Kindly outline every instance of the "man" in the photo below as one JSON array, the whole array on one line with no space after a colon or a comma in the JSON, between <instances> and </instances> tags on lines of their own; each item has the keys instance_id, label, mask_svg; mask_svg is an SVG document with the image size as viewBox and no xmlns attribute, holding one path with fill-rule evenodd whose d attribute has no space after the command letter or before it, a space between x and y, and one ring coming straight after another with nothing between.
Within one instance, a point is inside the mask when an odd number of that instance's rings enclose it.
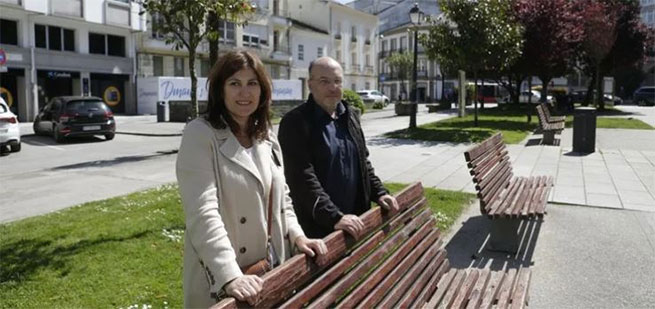
<instances>
[{"instance_id":1,"label":"man","mask_svg":"<svg viewBox=\"0 0 655 309\"><path fill-rule=\"evenodd\" d=\"M309 81L310 95L307 102L293 109L284 116L279 127L279 141L281 145L285 167L285 175L298 219L307 236L313 238L323 237L335 230L344 230L355 238L359 238L365 225L358 216L370 208L370 200L375 201L387 210L397 211L398 207L397 201L390 195L376 175L368 159L368 153L358 117L342 99L343 72L339 63L328 57L322 57L309 64Z\"/></svg>"}]
</instances>

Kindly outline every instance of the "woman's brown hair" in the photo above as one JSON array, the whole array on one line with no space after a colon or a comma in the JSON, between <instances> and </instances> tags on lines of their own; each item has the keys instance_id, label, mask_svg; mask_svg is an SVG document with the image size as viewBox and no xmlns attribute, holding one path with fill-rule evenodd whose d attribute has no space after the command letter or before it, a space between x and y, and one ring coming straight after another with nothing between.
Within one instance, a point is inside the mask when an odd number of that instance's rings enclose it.
<instances>
[{"instance_id":1,"label":"woman's brown hair","mask_svg":"<svg viewBox=\"0 0 655 309\"><path fill-rule=\"evenodd\" d=\"M213 67L208 79L209 86L208 101L208 114L207 119L215 128L224 129L229 126L233 133L238 132L238 125L232 117L226 107L224 99L224 88L227 79L242 69L252 68L256 75L261 89L258 107L248 120L247 134L254 139L263 140L267 138L270 125L270 106L272 94L272 83L261 60L251 52L243 50L237 50L231 51L221 56Z\"/></svg>"}]
</instances>

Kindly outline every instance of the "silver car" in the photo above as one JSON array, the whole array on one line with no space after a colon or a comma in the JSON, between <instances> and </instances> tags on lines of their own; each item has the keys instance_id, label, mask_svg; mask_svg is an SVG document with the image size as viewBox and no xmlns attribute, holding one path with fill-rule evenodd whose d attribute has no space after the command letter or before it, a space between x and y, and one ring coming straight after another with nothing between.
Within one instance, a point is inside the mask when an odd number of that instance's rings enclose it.
<instances>
[{"instance_id":1,"label":"silver car","mask_svg":"<svg viewBox=\"0 0 655 309\"><path fill-rule=\"evenodd\" d=\"M390 101L388 97L382 93L376 90L359 90L361 91L357 91L357 93L362 99L365 103L377 103L379 102L384 104L384 106L387 106L389 102Z\"/></svg>"}]
</instances>

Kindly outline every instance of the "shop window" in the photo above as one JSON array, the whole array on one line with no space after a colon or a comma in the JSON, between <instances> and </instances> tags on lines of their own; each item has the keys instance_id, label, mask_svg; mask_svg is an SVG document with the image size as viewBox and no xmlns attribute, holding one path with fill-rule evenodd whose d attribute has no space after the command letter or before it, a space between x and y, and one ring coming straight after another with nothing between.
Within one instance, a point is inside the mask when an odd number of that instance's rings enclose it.
<instances>
[{"instance_id":1,"label":"shop window","mask_svg":"<svg viewBox=\"0 0 655 309\"><path fill-rule=\"evenodd\" d=\"M0 19L0 44L18 45L18 29L17 22L12 20Z\"/></svg>"},{"instance_id":2,"label":"shop window","mask_svg":"<svg viewBox=\"0 0 655 309\"><path fill-rule=\"evenodd\" d=\"M52 26L48 26L48 49L53 50L62 50L62 37L61 32L62 34L61 28Z\"/></svg>"},{"instance_id":3,"label":"shop window","mask_svg":"<svg viewBox=\"0 0 655 309\"><path fill-rule=\"evenodd\" d=\"M107 54L112 56L116 56L125 57L125 38L121 36L107 35L107 48L108 46Z\"/></svg>"},{"instance_id":4,"label":"shop window","mask_svg":"<svg viewBox=\"0 0 655 309\"><path fill-rule=\"evenodd\" d=\"M153 63L153 75L156 76L162 76L164 75L163 70L163 57L161 56L154 56L152 57Z\"/></svg>"},{"instance_id":5,"label":"shop window","mask_svg":"<svg viewBox=\"0 0 655 309\"><path fill-rule=\"evenodd\" d=\"M36 47L41 48L47 48L46 31L46 27L42 25L35 25L35 43Z\"/></svg>"},{"instance_id":6,"label":"shop window","mask_svg":"<svg viewBox=\"0 0 655 309\"><path fill-rule=\"evenodd\" d=\"M100 54L104 55L105 53L105 35L101 34L91 33L89 33L89 53L94 54Z\"/></svg>"},{"instance_id":7,"label":"shop window","mask_svg":"<svg viewBox=\"0 0 655 309\"><path fill-rule=\"evenodd\" d=\"M69 29L63 29L64 49L66 51L75 51L74 31Z\"/></svg>"}]
</instances>

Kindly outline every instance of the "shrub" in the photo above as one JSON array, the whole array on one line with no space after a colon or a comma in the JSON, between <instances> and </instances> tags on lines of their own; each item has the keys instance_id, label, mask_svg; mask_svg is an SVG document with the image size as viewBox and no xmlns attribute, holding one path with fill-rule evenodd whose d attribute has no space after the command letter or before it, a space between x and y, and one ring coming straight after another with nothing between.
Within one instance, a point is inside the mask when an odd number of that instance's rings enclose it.
<instances>
[{"instance_id":1,"label":"shrub","mask_svg":"<svg viewBox=\"0 0 655 309\"><path fill-rule=\"evenodd\" d=\"M372 106L373 109L383 109L384 107L384 103L382 102L375 102Z\"/></svg>"},{"instance_id":2,"label":"shrub","mask_svg":"<svg viewBox=\"0 0 655 309\"><path fill-rule=\"evenodd\" d=\"M359 109L362 115L363 113L364 115L365 109L366 109L363 101L359 95L355 92L351 90L344 90L343 93L343 99L348 105L353 106Z\"/></svg>"}]
</instances>

